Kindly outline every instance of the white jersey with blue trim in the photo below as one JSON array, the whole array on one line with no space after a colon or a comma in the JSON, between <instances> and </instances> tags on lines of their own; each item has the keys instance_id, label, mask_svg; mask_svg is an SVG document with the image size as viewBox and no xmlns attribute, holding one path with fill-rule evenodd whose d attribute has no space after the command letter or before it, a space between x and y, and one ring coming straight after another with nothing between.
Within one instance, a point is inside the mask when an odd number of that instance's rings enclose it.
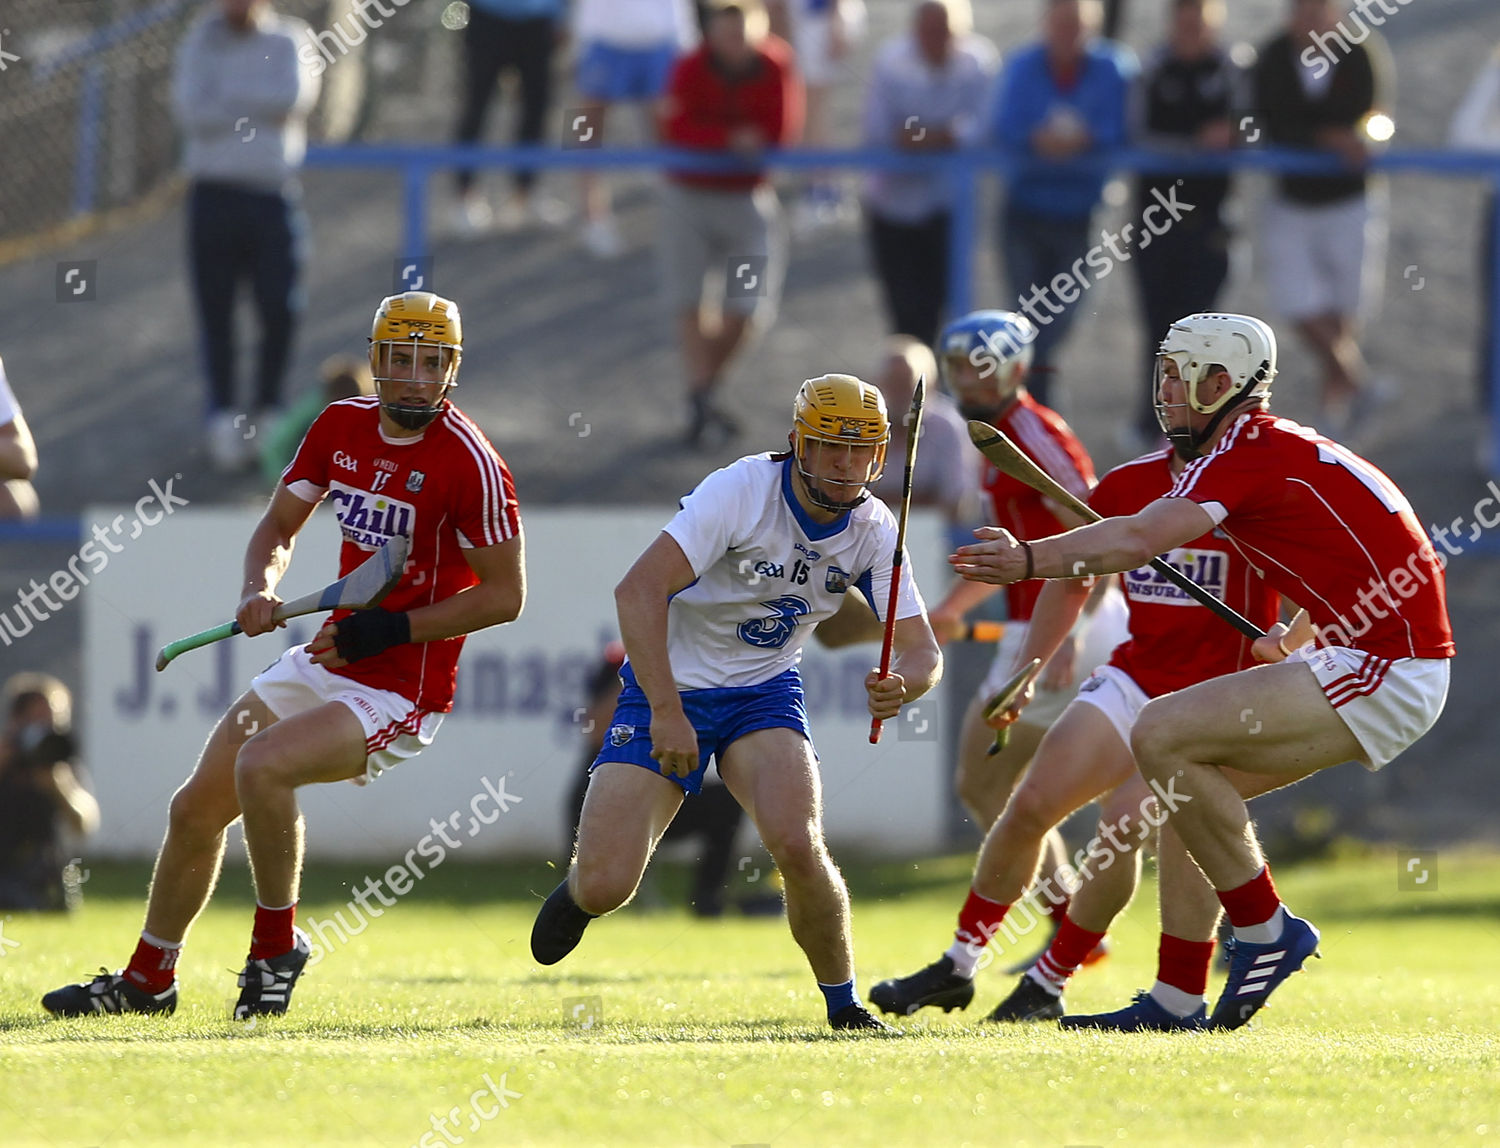
<instances>
[{"instance_id":1,"label":"white jersey with blue trim","mask_svg":"<svg viewBox=\"0 0 1500 1148\"><path fill-rule=\"evenodd\" d=\"M682 502L680 512L663 528L679 545L691 565L696 580L673 597L668 611L668 652L678 690L737 687L761 684L797 665L814 625L838 612L847 593L860 592L881 619L888 601L898 522L885 504L873 496L829 524L811 520L793 493L790 456L763 454L744 458L707 476ZM903 564L896 616L898 620L923 614L925 607L906 560Z\"/></svg>"}]
</instances>

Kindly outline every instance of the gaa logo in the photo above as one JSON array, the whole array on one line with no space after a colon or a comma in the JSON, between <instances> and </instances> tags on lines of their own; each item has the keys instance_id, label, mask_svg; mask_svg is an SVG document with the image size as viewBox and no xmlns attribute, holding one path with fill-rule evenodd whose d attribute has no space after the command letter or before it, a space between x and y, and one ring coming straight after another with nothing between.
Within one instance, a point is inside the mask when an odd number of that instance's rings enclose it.
<instances>
[{"instance_id":1,"label":"gaa logo","mask_svg":"<svg viewBox=\"0 0 1500 1148\"><path fill-rule=\"evenodd\" d=\"M635 731L635 726L626 724L618 724L611 727L608 734L608 740L613 747L621 747L633 738Z\"/></svg>"}]
</instances>

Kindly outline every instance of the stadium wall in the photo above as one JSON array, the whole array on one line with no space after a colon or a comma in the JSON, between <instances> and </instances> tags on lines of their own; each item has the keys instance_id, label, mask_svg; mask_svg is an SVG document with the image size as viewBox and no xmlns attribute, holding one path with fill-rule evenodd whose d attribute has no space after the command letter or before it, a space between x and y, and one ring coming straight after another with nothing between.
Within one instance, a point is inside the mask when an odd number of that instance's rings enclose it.
<instances>
[{"instance_id":1,"label":"stadium wall","mask_svg":"<svg viewBox=\"0 0 1500 1148\"><path fill-rule=\"evenodd\" d=\"M605 642L617 634L611 588L671 514L663 509L538 509L525 514L529 600L518 622L469 637L460 667L457 699L431 750L362 788L342 783L301 790L311 859L384 859L403 856L427 840L429 862L439 848L433 820L460 844L442 852L463 857L558 856L566 851L565 806L580 765L582 687ZM130 540L123 531L83 597L87 753L102 811L102 829L87 845L89 857L153 857L164 832L166 806L221 712L286 645L310 639L321 617L296 619L277 635L234 639L186 654L158 675L151 666L161 644L225 620L235 600L245 542L259 514L254 509L179 509ZM943 843L948 771L940 690L905 710L877 747L869 744L862 678L879 656L875 645L830 652L810 642L801 668L822 764L828 833L833 846L886 857L933 851ZM336 570L338 535L332 516L319 512L304 531L282 592L287 599L319 588ZM910 527L909 548L919 583L931 591L945 582L946 529L939 517L918 511ZM98 506L84 513L84 524L132 523L133 507Z\"/></svg>"}]
</instances>

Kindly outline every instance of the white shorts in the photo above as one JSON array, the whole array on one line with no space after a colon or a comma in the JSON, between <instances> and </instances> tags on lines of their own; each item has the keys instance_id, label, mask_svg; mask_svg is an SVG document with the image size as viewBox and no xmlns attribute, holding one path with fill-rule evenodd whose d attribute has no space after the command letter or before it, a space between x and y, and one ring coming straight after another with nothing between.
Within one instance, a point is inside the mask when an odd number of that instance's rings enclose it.
<instances>
[{"instance_id":1,"label":"white shorts","mask_svg":"<svg viewBox=\"0 0 1500 1148\"><path fill-rule=\"evenodd\" d=\"M1117 585L1111 585L1082 633L1075 658L1074 684L1059 690L1037 688L1032 702L1022 710L1019 721L1045 729L1050 727L1078 692L1078 686L1093 669L1107 662L1115 647L1128 639L1128 607ZM1026 639L1029 622L1008 623L980 690L981 700L989 700L1019 669L1017 661Z\"/></svg>"},{"instance_id":2,"label":"white shorts","mask_svg":"<svg viewBox=\"0 0 1500 1148\"><path fill-rule=\"evenodd\" d=\"M1299 649L1288 660L1306 661L1333 707L1365 751L1367 768L1373 771L1383 767L1430 730L1442 712L1448 692L1451 659L1383 659L1363 651L1342 647L1315 647L1307 653Z\"/></svg>"},{"instance_id":3,"label":"white shorts","mask_svg":"<svg viewBox=\"0 0 1500 1148\"><path fill-rule=\"evenodd\" d=\"M1272 305L1293 322L1331 313L1356 318L1367 317L1378 305L1385 267L1386 215L1383 192L1374 189L1361 196L1327 205L1304 205L1273 196L1266 206L1262 230L1263 272Z\"/></svg>"},{"instance_id":4,"label":"white shorts","mask_svg":"<svg viewBox=\"0 0 1500 1148\"><path fill-rule=\"evenodd\" d=\"M1076 702L1093 706L1101 711L1110 722L1128 751L1131 746L1131 733L1142 709L1150 699L1126 671L1108 664L1097 667L1079 687L1076 696Z\"/></svg>"},{"instance_id":5,"label":"white shorts","mask_svg":"<svg viewBox=\"0 0 1500 1148\"><path fill-rule=\"evenodd\" d=\"M368 687L311 662L303 644L287 649L276 662L252 680L250 687L279 720L329 702L342 703L358 718L365 730L367 761L366 778L371 778L405 760L415 757L432 742L444 715L420 710L412 701L395 692Z\"/></svg>"}]
</instances>

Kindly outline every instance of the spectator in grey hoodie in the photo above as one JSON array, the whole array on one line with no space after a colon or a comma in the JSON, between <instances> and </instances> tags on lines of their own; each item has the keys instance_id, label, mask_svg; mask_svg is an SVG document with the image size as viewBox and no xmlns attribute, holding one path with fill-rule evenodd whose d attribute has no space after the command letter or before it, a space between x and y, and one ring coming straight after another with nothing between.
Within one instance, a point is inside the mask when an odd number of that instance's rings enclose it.
<instances>
[{"instance_id":1,"label":"spectator in grey hoodie","mask_svg":"<svg viewBox=\"0 0 1500 1148\"><path fill-rule=\"evenodd\" d=\"M219 0L206 6L178 49L172 87L173 110L185 142L184 164L192 181L188 211L190 261L208 388L207 448L214 466L227 472L249 465L255 458L254 427L276 420L298 315L302 311L306 228L297 176L306 150L306 121L319 93L318 73L298 56L298 48L313 41L305 22L277 14L267 0ZM238 287L249 279L262 333L253 401L242 406L236 397L234 307Z\"/></svg>"}]
</instances>

